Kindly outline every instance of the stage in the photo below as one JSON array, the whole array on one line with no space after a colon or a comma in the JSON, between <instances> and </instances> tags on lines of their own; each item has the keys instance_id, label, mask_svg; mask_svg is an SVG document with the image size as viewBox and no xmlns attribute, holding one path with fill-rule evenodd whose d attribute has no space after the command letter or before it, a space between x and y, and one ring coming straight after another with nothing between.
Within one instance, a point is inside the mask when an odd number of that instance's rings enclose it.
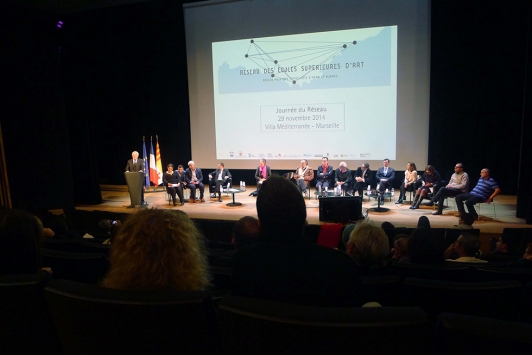
<instances>
[{"instance_id":1,"label":"stage","mask_svg":"<svg viewBox=\"0 0 532 355\"><path fill-rule=\"evenodd\" d=\"M246 191L235 194L235 201L241 203L241 206L231 207L226 205L234 200L231 194L222 193L222 202L218 202L218 199L211 199L206 185L205 192L205 202L192 204L187 203L183 206L177 206L169 205L163 186L145 193L145 199L151 208L177 209L185 211L192 218L223 220L237 220L246 215L257 216L255 207L256 197L248 196L255 190L255 186L248 186ZM458 223L458 218L453 215L458 212L453 209L454 201L449 202L450 207L444 209L443 215L431 215L436 210L432 207L422 206L417 210L409 210L410 202L396 205L394 200L386 200L383 206L390 211L380 213L369 211L368 218L378 224L387 221L398 227L415 227L420 216L428 216L432 227L441 228L448 228ZM516 208L516 196L499 195L495 200L495 215L493 205L482 204L480 211L480 220L474 223L474 227L480 229L482 234L501 234L504 228L532 228L532 225L525 224L525 219L515 218ZM76 208L82 210L93 210L123 213L134 213L135 208L126 208L130 203L127 185L101 185L103 203L99 205L77 205ZM307 209L307 219L309 224L320 224L319 215L318 200L314 198L314 189L311 189L311 200L305 198ZM368 208L377 207L377 202L372 198L370 202L365 196L361 211L365 215Z\"/></svg>"}]
</instances>

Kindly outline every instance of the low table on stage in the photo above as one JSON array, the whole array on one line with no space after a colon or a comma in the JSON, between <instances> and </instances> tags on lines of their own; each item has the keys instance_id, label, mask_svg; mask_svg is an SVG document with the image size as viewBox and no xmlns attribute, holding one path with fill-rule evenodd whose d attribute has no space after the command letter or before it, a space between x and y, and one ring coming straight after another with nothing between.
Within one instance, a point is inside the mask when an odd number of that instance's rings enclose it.
<instances>
[{"instance_id":1,"label":"low table on stage","mask_svg":"<svg viewBox=\"0 0 532 355\"><path fill-rule=\"evenodd\" d=\"M384 192L386 193L376 194L366 194L368 193L364 194L369 197L374 198L377 200L377 207L375 208L369 208L370 211L375 212L385 212L389 211L389 208L385 208L381 207L385 198L391 198L392 194L389 192Z\"/></svg>"},{"instance_id":2,"label":"low table on stage","mask_svg":"<svg viewBox=\"0 0 532 355\"><path fill-rule=\"evenodd\" d=\"M335 196L334 194L334 190L329 190L327 191L323 190L321 191L315 190L314 195L317 197L331 197Z\"/></svg>"},{"instance_id":3,"label":"low table on stage","mask_svg":"<svg viewBox=\"0 0 532 355\"><path fill-rule=\"evenodd\" d=\"M242 192L242 190L238 189L230 188L232 189L228 189L224 190L224 192L231 193L233 198L233 202L231 203L230 203L225 204L230 207L242 206L241 205L243 204L239 202L235 202L235 194L238 193Z\"/></svg>"}]
</instances>

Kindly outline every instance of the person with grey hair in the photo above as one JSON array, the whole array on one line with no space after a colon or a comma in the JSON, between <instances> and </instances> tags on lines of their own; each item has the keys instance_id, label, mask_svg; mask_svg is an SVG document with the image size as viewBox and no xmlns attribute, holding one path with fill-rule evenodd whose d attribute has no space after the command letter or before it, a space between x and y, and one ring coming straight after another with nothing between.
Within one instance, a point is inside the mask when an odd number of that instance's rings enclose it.
<instances>
[{"instance_id":1,"label":"person with grey hair","mask_svg":"<svg viewBox=\"0 0 532 355\"><path fill-rule=\"evenodd\" d=\"M487 263L487 261L479 259L475 257L476 253L479 252L480 246L480 241L478 237L468 233L463 233L445 252L445 257L447 258L451 255L455 253L458 255L458 258L453 260L449 258L447 261L459 262L478 263Z\"/></svg>"},{"instance_id":2,"label":"person with grey hair","mask_svg":"<svg viewBox=\"0 0 532 355\"><path fill-rule=\"evenodd\" d=\"M204 196L204 191L203 176L200 168L195 167L195 162L191 160L188 163L189 168L186 169L185 176L186 181L187 185L190 190L190 196L189 203L196 203L196 189L199 189L200 193L200 201L205 203Z\"/></svg>"},{"instance_id":3,"label":"person with grey hair","mask_svg":"<svg viewBox=\"0 0 532 355\"><path fill-rule=\"evenodd\" d=\"M363 196L363 191L369 186L371 187L372 172L369 168L370 166L368 162L361 164L361 166L356 170L355 174L355 178L354 191L358 192L359 196Z\"/></svg>"},{"instance_id":4,"label":"person with grey hair","mask_svg":"<svg viewBox=\"0 0 532 355\"><path fill-rule=\"evenodd\" d=\"M312 168L308 165L308 161L304 158L301 162L301 166L297 168L295 172L293 177L296 181L297 185L302 193L305 194L310 182L314 177L314 173Z\"/></svg>"},{"instance_id":5,"label":"person with grey hair","mask_svg":"<svg viewBox=\"0 0 532 355\"><path fill-rule=\"evenodd\" d=\"M350 236L346 253L352 257L356 264L365 269L376 268L383 268L386 264L386 259L389 253L389 242L384 230L370 221L364 221L356 224L356 225Z\"/></svg>"},{"instance_id":6,"label":"person with grey hair","mask_svg":"<svg viewBox=\"0 0 532 355\"><path fill-rule=\"evenodd\" d=\"M340 186L342 190L344 190L345 191L347 195L352 196L351 187L352 189L352 177L351 170L347 168L347 163L345 162L341 162L338 169L336 169L335 174L335 186Z\"/></svg>"},{"instance_id":7,"label":"person with grey hair","mask_svg":"<svg viewBox=\"0 0 532 355\"><path fill-rule=\"evenodd\" d=\"M128 172L143 172L144 174L144 161L143 159L139 159L139 154L137 151L133 151L132 154L132 159L129 159L126 166L125 171ZM144 200L144 188L142 188L141 191L141 205L148 205Z\"/></svg>"}]
</instances>

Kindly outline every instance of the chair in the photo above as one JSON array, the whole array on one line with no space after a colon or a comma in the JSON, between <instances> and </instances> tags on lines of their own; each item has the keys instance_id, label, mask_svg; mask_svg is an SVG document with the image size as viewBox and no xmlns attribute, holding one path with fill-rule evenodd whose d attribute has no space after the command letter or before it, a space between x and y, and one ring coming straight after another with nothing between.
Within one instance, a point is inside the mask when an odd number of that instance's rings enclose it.
<instances>
[{"instance_id":1,"label":"chair","mask_svg":"<svg viewBox=\"0 0 532 355\"><path fill-rule=\"evenodd\" d=\"M43 240L42 247L47 249L59 251L75 252L79 252L81 250L78 239L69 239L65 240L57 239L50 239L48 238Z\"/></svg>"},{"instance_id":2,"label":"chair","mask_svg":"<svg viewBox=\"0 0 532 355\"><path fill-rule=\"evenodd\" d=\"M523 322L525 322L532 323L532 282L529 282L525 285L524 290L523 297L519 311L519 320Z\"/></svg>"},{"instance_id":3,"label":"chair","mask_svg":"<svg viewBox=\"0 0 532 355\"><path fill-rule=\"evenodd\" d=\"M88 241L83 240L79 241L80 248L80 252L85 253L95 253L104 255L107 257L109 257L110 248L110 244L103 244L91 242L89 241Z\"/></svg>"},{"instance_id":4,"label":"chair","mask_svg":"<svg viewBox=\"0 0 532 355\"><path fill-rule=\"evenodd\" d=\"M523 284L527 284L528 282L532 282L532 270L528 268L499 267L495 266L494 267L486 266L481 266L473 269L472 268L471 279L475 281L499 281L514 280L519 281Z\"/></svg>"},{"instance_id":5,"label":"chair","mask_svg":"<svg viewBox=\"0 0 532 355\"><path fill-rule=\"evenodd\" d=\"M42 266L51 267L53 271L54 278L70 280L91 284L96 284L105 274L109 268L107 257L100 253L80 253L57 251L46 249L41 249L40 253L42 260Z\"/></svg>"},{"instance_id":6,"label":"chair","mask_svg":"<svg viewBox=\"0 0 532 355\"><path fill-rule=\"evenodd\" d=\"M525 354L529 352L532 345L532 341L530 337L532 330L532 325L513 321L505 321L496 319L451 313L441 313L438 318L435 333L434 350L434 354L438 355L451 354L455 355L486 354Z\"/></svg>"},{"instance_id":7,"label":"chair","mask_svg":"<svg viewBox=\"0 0 532 355\"><path fill-rule=\"evenodd\" d=\"M480 217L481 213L481 205L484 204L487 206L487 205L491 204L493 206L493 210L494 218L496 218L496 212L495 203L493 199L492 202L488 204L486 201L482 202L479 202L475 204L476 208L478 208L478 213L477 213Z\"/></svg>"},{"instance_id":8,"label":"chair","mask_svg":"<svg viewBox=\"0 0 532 355\"><path fill-rule=\"evenodd\" d=\"M486 316L508 320L516 320L523 288L521 283L517 281L466 282L456 282L410 278L406 278L404 282L402 300L403 305L420 307L426 311L431 323L435 323L438 314L442 312L450 312L480 316Z\"/></svg>"},{"instance_id":9,"label":"chair","mask_svg":"<svg viewBox=\"0 0 532 355\"><path fill-rule=\"evenodd\" d=\"M391 271L402 279L405 279L410 277L423 279L449 281L467 281L469 273L469 268L461 263L448 263L433 265L410 264L404 263L396 263L391 266Z\"/></svg>"},{"instance_id":10,"label":"chair","mask_svg":"<svg viewBox=\"0 0 532 355\"><path fill-rule=\"evenodd\" d=\"M44 291L46 299L60 338L65 354L186 354L219 354L219 344L215 311L212 298L208 292L200 291L144 291L116 290L64 280L58 280L50 282Z\"/></svg>"},{"instance_id":11,"label":"chair","mask_svg":"<svg viewBox=\"0 0 532 355\"><path fill-rule=\"evenodd\" d=\"M0 276L0 354L63 354L56 330L46 304L43 291L45 284L51 277L44 272L39 274L25 275L8 275Z\"/></svg>"},{"instance_id":12,"label":"chair","mask_svg":"<svg viewBox=\"0 0 532 355\"><path fill-rule=\"evenodd\" d=\"M368 302L377 302L383 306L400 306L400 300L402 281L398 276L361 276L361 304L364 304Z\"/></svg>"},{"instance_id":13,"label":"chair","mask_svg":"<svg viewBox=\"0 0 532 355\"><path fill-rule=\"evenodd\" d=\"M223 354L346 354L350 353L373 354L425 354L429 353L427 337L428 331L426 314L419 308L400 307L348 308L324 308L282 303L231 296L221 298L218 308ZM412 346L412 339L416 339L416 345Z\"/></svg>"}]
</instances>

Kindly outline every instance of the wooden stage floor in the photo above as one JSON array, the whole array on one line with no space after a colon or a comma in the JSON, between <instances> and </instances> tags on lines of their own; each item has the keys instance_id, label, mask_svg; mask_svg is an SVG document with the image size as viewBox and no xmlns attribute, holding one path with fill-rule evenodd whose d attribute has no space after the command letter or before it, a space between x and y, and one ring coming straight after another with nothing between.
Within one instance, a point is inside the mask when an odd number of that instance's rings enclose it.
<instances>
[{"instance_id":1,"label":"wooden stage floor","mask_svg":"<svg viewBox=\"0 0 532 355\"><path fill-rule=\"evenodd\" d=\"M187 204L180 206L169 206L166 192L159 187L159 191L145 193L145 199L149 204L149 208L163 208L180 209L184 211L192 218L214 219L221 220L237 220L242 217L248 215L256 217L255 197L248 195L255 190L255 186L248 186L247 191L235 194L235 200L243 205L236 207L230 207L225 205L233 200L231 195L222 194L223 203L219 203L217 199L210 199L207 186L205 196L205 203ZM457 224L458 218L453 215L457 212L452 209L454 201L450 202L450 208L444 209L443 215L433 216L434 208L423 206L417 210L409 210L410 203L398 205L388 200L384 205L390 211L381 213L369 212L368 218L379 224L385 221L389 221L397 227L415 227L420 216L428 216L432 227L441 228L447 228ZM516 208L516 196L510 196L500 195L495 200L495 216L492 205L481 204L480 220L475 222L474 227L480 229L481 233L492 234L501 234L504 228L532 228L532 225L525 224L525 219L515 218ZM126 209L130 202L126 185L101 185L103 202L99 205L77 205L76 209L87 210L93 210L126 213L133 213L136 209ZM309 224L320 224L318 202L314 197L312 188L311 194L312 200L305 199L307 207L307 217ZM362 206L364 215L368 208L376 207L376 200L369 201L366 197Z\"/></svg>"}]
</instances>

